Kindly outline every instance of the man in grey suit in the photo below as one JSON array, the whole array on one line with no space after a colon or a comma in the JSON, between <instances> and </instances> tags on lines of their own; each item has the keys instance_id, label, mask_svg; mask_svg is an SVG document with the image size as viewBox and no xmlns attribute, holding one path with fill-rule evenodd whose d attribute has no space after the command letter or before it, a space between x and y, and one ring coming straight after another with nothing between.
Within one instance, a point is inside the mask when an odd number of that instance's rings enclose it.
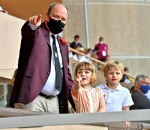
<instances>
[{"instance_id":1,"label":"man in grey suit","mask_svg":"<svg viewBox=\"0 0 150 130\"><path fill-rule=\"evenodd\" d=\"M22 36L20 52L18 64L18 69L14 84L12 93L10 101L10 105L13 107L35 111L40 111L56 113L68 113L68 99L74 105L73 101L71 97L70 90L73 84L73 82L68 66L69 62L68 53L68 45L66 45L58 34L58 33L62 32L66 23L68 14L66 7L62 4L58 3L54 3L50 5L50 6L46 14L45 21L41 24L41 15L37 15L30 17L28 21L23 25L22 30ZM55 52L53 55L53 47L52 49L54 39L56 40L57 55L60 63L61 71L63 75L63 78L61 91L58 91L55 86L57 81L55 81L56 77L55 78L56 73L55 68L55 59L54 61ZM53 40L52 35L55 36Z\"/></svg>"}]
</instances>

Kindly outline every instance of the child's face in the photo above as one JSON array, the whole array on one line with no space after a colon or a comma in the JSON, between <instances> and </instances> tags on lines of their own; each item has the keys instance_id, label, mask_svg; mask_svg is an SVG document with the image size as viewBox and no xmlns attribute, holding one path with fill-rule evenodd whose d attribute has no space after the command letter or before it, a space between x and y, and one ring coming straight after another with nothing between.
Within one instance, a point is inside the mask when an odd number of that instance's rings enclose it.
<instances>
[{"instance_id":1,"label":"child's face","mask_svg":"<svg viewBox=\"0 0 150 130\"><path fill-rule=\"evenodd\" d=\"M111 85L118 85L118 84L122 78L123 75L120 69L111 68L111 69L106 72L105 75L106 80L107 78L107 83Z\"/></svg>"},{"instance_id":2,"label":"child's face","mask_svg":"<svg viewBox=\"0 0 150 130\"><path fill-rule=\"evenodd\" d=\"M82 68L83 69L79 69L77 72L77 77L81 77L81 81L80 82L82 87L87 88L85 87L89 87L91 79L92 73L92 72L86 69Z\"/></svg>"}]
</instances>

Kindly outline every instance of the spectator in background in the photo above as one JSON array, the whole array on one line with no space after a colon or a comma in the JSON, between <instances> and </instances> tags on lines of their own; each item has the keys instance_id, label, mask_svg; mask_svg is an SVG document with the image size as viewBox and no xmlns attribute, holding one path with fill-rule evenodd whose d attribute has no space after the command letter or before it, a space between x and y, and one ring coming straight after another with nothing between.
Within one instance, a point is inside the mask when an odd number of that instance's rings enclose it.
<instances>
[{"instance_id":1,"label":"spectator in background","mask_svg":"<svg viewBox=\"0 0 150 130\"><path fill-rule=\"evenodd\" d=\"M85 50L85 55L87 56L89 56L85 58L89 59L89 61L94 62L89 58L88 57L92 57L93 55L93 50L90 48L86 49Z\"/></svg>"},{"instance_id":2,"label":"spectator in background","mask_svg":"<svg viewBox=\"0 0 150 130\"><path fill-rule=\"evenodd\" d=\"M150 87L148 91L146 94L145 94L150 101Z\"/></svg>"},{"instance_id":3,"label":"spectator in background","mask_svg":"<svg viewBox=\"0 0 150 130\"><path fill-rule=\"evenodd\" d=\"M85 54L90 57L91 57L91 56L93 52L94 51L90 48L89 48L85 50Z\"/></svg>"},{"instance_id":4,"label":"spectator in background","mask_svg":"<svg viewBox=\"0 0 150 130\"><path fill-rule=\"evenodd\" d=\"M95 45L95 49L94 49L97 55L99 60L103 62L107 61L106 60L106 56L108 55L108 47L107 43L104 42L104 38L102 37L99 38L99 43L98 43Z\"/></svg>"},{"instance_id":5,"label":"spectator in background","mask_svg":"<svg viewBox=\"0 0 150 130\"><path fill-rule=\"evenodd\" d=\"M126 73L129 73L129 68L127 67L124 68L124 73L122 79L119 81L122 82L129 84L131 82L127 74L126 76Z\"/></svg>"},{"instance_id":6,"label":"spectator in background","mask_svg":"<svg viewBox=\"0 0 150 130\"><path fill-rule=\"evenodd\" d=\"M150 99L148 99L148 98L145 94L149 91L150 87L150 77L142 74L141 74L137 76L135 80L135 84L134 89L132 93L132 97L134 104L130 109L150 109Z\"/></svg>"},{"instance_id":7,"label":"spectator in background","mask_svg":"<svg viewBox=\"0 0 150 130\"><path fill-rule=\"evenodd\" d=\"M82 44L79 42L80 36L79 35L75 35L74 37L74 41L70 43L70 47L74 49L81 48L83 48ZM74 51L73 54L75 54Z\"/></svg>"},{"instance_id":8,"label":"spectator in background","mask_svg":"<svg viewBox=\"0 0 150 130\"><path fill-rule=\"evenodd\" d=\"M85 49L80 47L76 48L76 49L79 53L74 54L72 57L74 60L81 62L86 61L86 62L90 62L91 60L84 55L81 55L84 54L85 54ZM78 54L81 53L82 53L82 54Z\"/></svg>"}]
</instances>

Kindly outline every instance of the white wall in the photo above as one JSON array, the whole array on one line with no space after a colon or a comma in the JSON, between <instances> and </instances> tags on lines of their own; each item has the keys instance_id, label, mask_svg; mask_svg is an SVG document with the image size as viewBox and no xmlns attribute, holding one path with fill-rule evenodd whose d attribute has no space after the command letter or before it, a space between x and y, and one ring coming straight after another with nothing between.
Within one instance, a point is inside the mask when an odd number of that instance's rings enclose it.
<instances>
[{"instance_id":1,"label":"white wall","mask_svg":"<svg viewBox=\"0 0 150 130\"><path fill-rule=\"evenodd\" d=\"M98 43L99 36L103 36L106 43L108 43L110 57L114 59L113 57L117 57L125 66L129 67L131 74L135 76L142 73L145 74L150 75L150 48L150 16L149 18L150 10L150 1L145 0L143 1L136 0L136 2L130 1L123 2L123 0L87 0L88 23L89 33L90 48L94 48L95 44ZM85 23L84 12L84 5L83 0L79 0L73 1L63 0L67 6L69 11L69 15L67 23L65 29L65 37L68 41L72 42L74 34L80 34L80 40L84 47L86 47ZM124 57L130 57L128 58L121 58Z\"/></svg>"},{"instance_id":2,"label":"white wall","mask_svg":"<svg viewBox=\"0 0 150 130\"><path fill-rule=\"evenodd\" d=\"M12 78L14 71L17 67L19 53L21 38L21 28L25 21L7 14L3 13L0 12L0 77Z\"/></svg>"}]
</instances>

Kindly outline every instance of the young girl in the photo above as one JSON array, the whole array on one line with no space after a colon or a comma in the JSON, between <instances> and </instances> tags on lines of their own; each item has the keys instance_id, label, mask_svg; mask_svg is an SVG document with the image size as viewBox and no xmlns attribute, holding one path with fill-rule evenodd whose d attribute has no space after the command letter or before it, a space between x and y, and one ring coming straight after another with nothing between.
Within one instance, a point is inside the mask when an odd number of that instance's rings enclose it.
<instances>
[{"instance_id":1,"label":"young girl","mask_svg":"<svg viewBox=\"0 0 150 130\"><path fill-rule=\"evenodd\" d=\"M100 112L104 112L105 110L105 102L103 94L101 89L99 88L93 88L92 86L96 81L96 75L95 68L91 63L87 62L82 62L78 63L75 69L74 78L74 84L71 91L73 99L75 103L76 107L76 112L79 113L89 113Z\"/></svg>"}]
</instances>

